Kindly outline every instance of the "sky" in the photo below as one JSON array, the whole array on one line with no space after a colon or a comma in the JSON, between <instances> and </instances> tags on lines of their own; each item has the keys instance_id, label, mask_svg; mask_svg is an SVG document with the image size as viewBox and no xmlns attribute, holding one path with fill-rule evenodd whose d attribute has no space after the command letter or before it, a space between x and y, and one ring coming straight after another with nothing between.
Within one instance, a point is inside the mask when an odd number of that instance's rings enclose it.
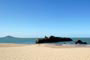
<instances>
[{"instance_id":1,"label":"sky","mask_svg":"<svg viewBox=\"0 0 90 60\"><path fill-rule=\"evenodd\" d=\"M9 35L17 37L44 37L45 35L48 36L52 35L56 36L71 37L90 37L90 0L0 0L0 37Z\"/></svg>"}]
</instances>

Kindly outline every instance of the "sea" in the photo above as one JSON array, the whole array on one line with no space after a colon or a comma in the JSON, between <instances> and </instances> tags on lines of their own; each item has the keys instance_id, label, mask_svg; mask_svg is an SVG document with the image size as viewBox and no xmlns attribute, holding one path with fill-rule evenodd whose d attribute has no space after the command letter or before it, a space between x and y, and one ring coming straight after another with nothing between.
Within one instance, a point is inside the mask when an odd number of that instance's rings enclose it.
<instances>
[{"instance_id":1,"label":"sea","mask_svg":"<svg viewBox=\"0 0 90 60\"><path fill-rule=\"evenodd\" d=\"M36 44L36 42L38 38L17 38L9 36L5 37L0 38L0 44L6 43L7 44L13 44L11 43L20 44ZM78 40L82 40L84 42L88 42L86 43L90 44L90 38L70 38L74 41L68 42L63 42L51 43L49 44L76 44L74 43Z\"/></svg>"}]
</instances>

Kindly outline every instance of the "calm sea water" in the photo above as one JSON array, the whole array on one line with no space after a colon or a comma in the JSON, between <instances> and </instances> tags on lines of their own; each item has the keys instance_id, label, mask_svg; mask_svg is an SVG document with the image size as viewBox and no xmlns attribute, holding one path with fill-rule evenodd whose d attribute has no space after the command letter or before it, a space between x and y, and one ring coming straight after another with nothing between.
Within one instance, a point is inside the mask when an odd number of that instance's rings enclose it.
<instances>
[{"instance_id":1,"label":"calm sea water","mask_svg":"<svg viewBox=\"0 0 90 60\"><path fill-rule=\"evenodd\" d=\"M38 39L36 38L0 38L0 43L10 43L23 44L35 44L36 40ZM74 44L76 42L74 41L81 40L88 43L89 45L90 43L90 38L71 38L74 40L71 42L59 42L54 44Z\"/></svg>"},{"instance_id":2,"label":"calm sea water","mask_svg":"<svg viewBox=\"0 0 90 60\"><path fill-rule=\"evenodd\" d=\"M35 38L0 38L0 43L9 43L22 44L35 44L35 43L37 39Z\"/></svg>"}]
</instances>

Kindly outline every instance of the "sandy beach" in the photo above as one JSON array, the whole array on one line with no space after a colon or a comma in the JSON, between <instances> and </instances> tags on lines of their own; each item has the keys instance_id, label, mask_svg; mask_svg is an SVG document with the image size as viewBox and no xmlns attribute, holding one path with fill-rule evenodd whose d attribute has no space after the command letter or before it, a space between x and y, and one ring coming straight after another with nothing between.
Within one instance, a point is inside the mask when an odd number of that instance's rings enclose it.
<instances>
[{"instance_id":1,"label":"sandy beach","mask_svg":"<svg viewBox=\"0 0 90 60\"><path fill-rule=\"evenodd\" d=\"M50 47L43 45L25 45L21 44L23 45L17 44L0 44L0 60L90 60L90 51L89 53L90 49L89 47L78 47L74 48L74 47L71 48L69 47L70 48L64 47L65 48L61 47L55 48L48 46Z\"/></svg>"}]
</instances>

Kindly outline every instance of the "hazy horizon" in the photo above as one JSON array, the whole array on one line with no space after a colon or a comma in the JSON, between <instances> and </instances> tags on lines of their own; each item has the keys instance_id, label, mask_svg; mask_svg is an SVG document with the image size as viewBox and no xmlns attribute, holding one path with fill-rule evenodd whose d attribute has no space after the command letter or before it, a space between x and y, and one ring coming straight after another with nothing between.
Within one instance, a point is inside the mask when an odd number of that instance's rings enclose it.
<instances>
[{"instance_id":1,"label":"hazy horizon","mask_svg":"<svg viewBox=\"0 0 90 60\"><path fill-rule=\"evenodd\" d=\"M48 36L52 35L62 37L90 37L90 8L89 9L90 5L90 1L88 0L0 0L0 37L6 36L8 35L18 37L41 37Z\"/></svg>"}]
</instances>

